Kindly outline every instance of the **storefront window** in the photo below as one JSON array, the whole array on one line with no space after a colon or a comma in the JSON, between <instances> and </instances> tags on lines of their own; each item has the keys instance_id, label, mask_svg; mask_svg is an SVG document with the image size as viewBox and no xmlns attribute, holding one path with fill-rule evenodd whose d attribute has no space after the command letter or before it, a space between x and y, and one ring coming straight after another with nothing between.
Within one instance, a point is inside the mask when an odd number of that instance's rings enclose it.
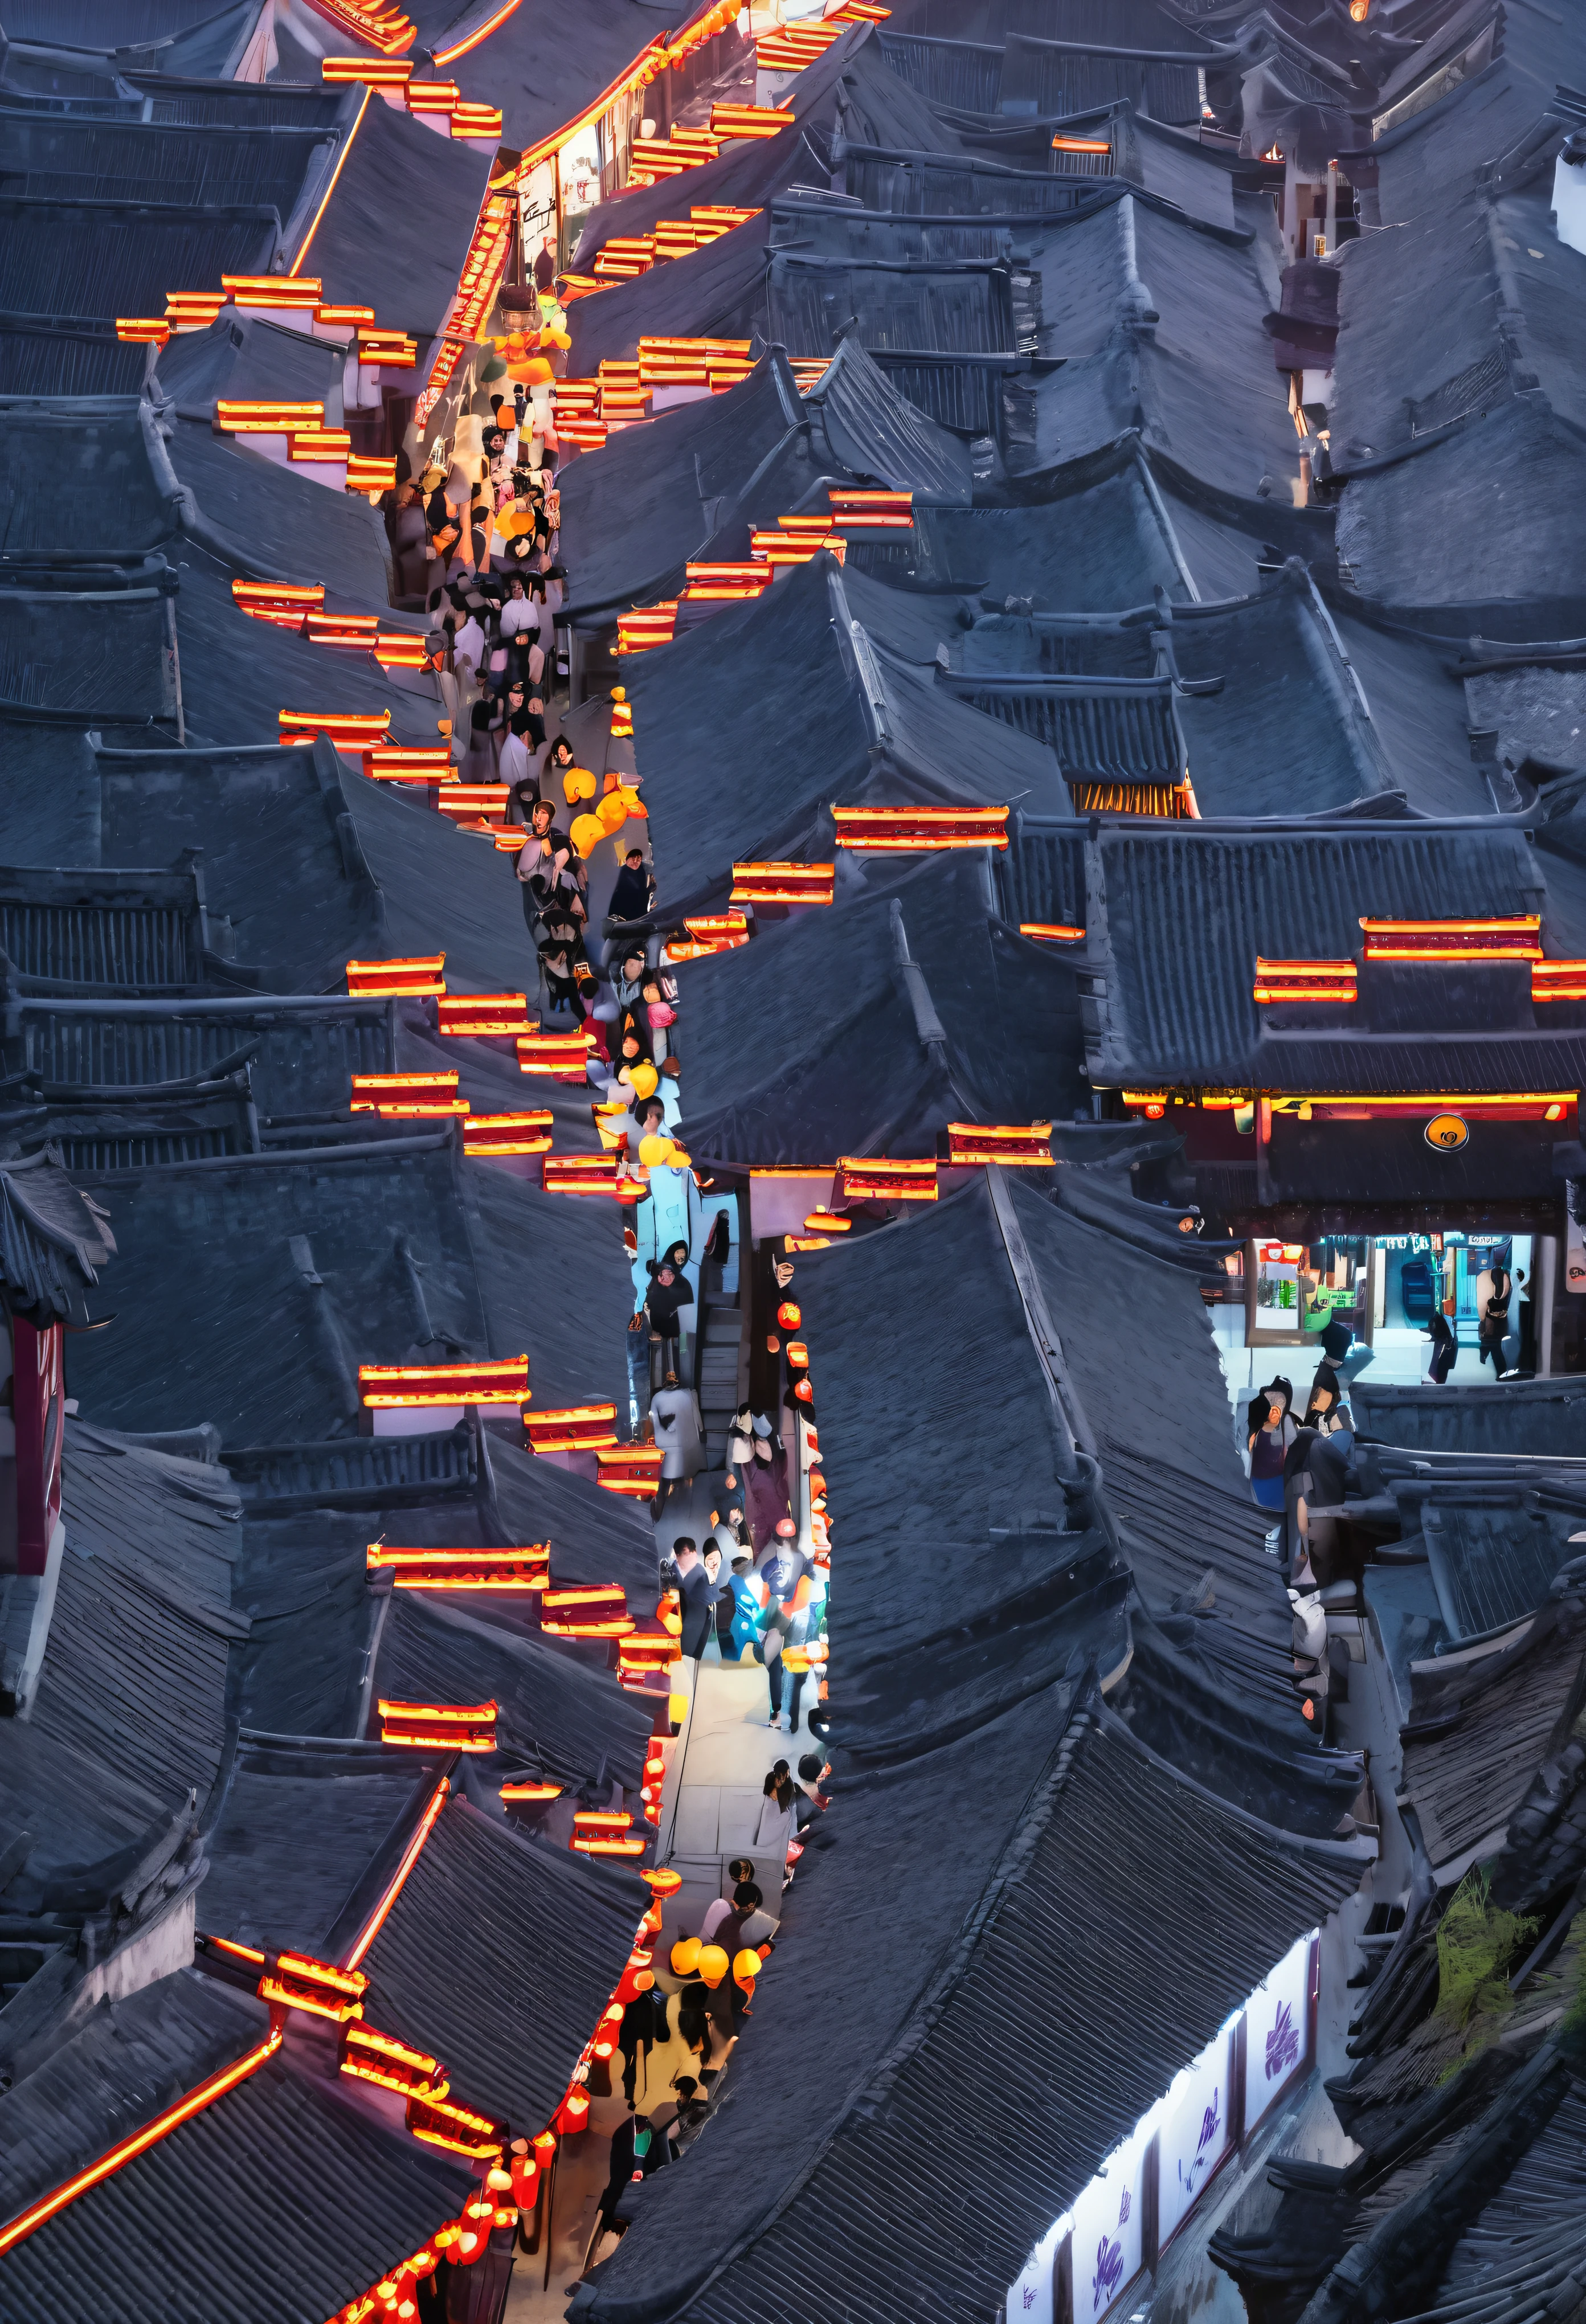
<instances>
[{"instance_id":1,"label":"storefront window","mask_svg":"<svg viewBox=\"0 0 1586 2324\"><path fill-rule=\"evenodd\" d=\"M553 159L535 163L520 184L520 208L522 232L523 281L533 281L535 264L542 251L547 235L551 239L553 259L557 256L558 215L558 164Z\"/></svg>"},{"instance_id":2,"label":"storefront window","mask_svg":"<svg viewBox=\"0 0 1586 2324\"><path fill-rule=\"evenodd\" d=\"M1247 1261L1248 1329L1252 1344L1301 1344L1319 1338L1336 1313L1349 1322L1356 1337L1369 1339L1369 1296L1370 1239L1364 1237L1332 1236L1306 1244L1258 1239L1251 1243Z\"/></svg>"},{"instance_id":3,"label":"storefront window","mask_svg":"<svg viewBox=\"0 0 1586 2324\"><path fill-rule=\"evenodd\" d=\"M599 124L591 123L579 129L558 154L561 217L561 265L567 266L582 231L588 212L601 198L602 142Z\"/></svg>"},{"instance_id":4,"label":"storefront window","mask_svg":"<svg viewBox=\"0 0 1586 2324\"><path fill-rule=\"evenodd\" d=\"M1149 2119L1111 2155L1074 2207L1073 2234L1073 2310L1074 2324L1097 2324L1140 2269L1143 2209L1143 2176L1148 2157Z\"/></svg>"},{"instance_id":5,"label":"storefront window","mask_svg":"<svg viewBox=\"0 0 1586 2324\"><path fill-rule=\"evenodd\" d=\"M1229 2150L1232 2134L1231 2029L1224 2029L1176 2080L1165 2105L1159 2147L1159 2238L1164 2245L1182 2223Z\"/></svg>"},{"instance_id":6,"label":"storefront window","mask_svg":"<svg viewBox=\"0 0 1586 2324\"><path fill-rule=\"evenodd\" d=\"M1310 2050L1310 1995L1312 1939L1301 1937L1251 1997L1246 2015L1244 2129L1248 2136L1294 2077Z\"/></svg>"}]
</instances>

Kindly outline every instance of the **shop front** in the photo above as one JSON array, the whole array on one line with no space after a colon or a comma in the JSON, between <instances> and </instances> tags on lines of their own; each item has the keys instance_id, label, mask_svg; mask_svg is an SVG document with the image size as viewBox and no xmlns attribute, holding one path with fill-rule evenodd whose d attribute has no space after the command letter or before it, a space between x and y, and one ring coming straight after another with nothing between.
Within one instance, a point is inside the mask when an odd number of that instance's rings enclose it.
<instances>
[{"instance_id":1,"label":"shop front","mask_svg":"<svg viewBox=\"0 0 1586 2324\"><path fill-rule=\"evenodd\" d=\"M1242 1311L1242 1345L1250 1350L1321 1350L1333 1320L1348 1324L1353 1352L1345 1372L1373 1363L1373 1377L1423 1379L1441 1342L1449 1378L1473 1379L1480 1360L1479 1327L1489 1272L1499 1266L1515 1282L1501 1369L1536 1375L1579 1365L1586 1322L1586 1270L1573 1293L1564 1268L1570 1172L1579 1153L1577 1093L1561 1091L1363 1097L1125 1090L1120 1098L1128 1114L1176 1131L1185 1139L1184 1169L1207 1234L1240 1242L1227 1260L1226 1307Z\"/></svg>"},{"instance_id":2,"label":"shop front","mask_svg":"<svg viewBox=\"0 0 1586 2324\"><path fill-rule=\"evenodd\" d=\"M1335 1320L1347 1325L1356 1351L1370 1351L1379 1376L1423 1377L1433 1348L1434 1315L1443 1316L1454 1346L1448 1361L1450 1375L1473 1378L1480 1360L1480 1321L1502 1277L1511 1280L1507 1332L1501 1336L1501 1370L1532 1375L1549 1369L1552 1296L1557 1285L1558 1240L1552 1235L1448 1227L1376 1234L1331 1233L1296 1242L1262 1235L1249 1237L1238 1259L1244 1295L1245 1344L1252 1349L1323 1350L1323 1336ZM1345 1357L1345 1373L1360 1364Z\"/></svg>"},{"instance_id":3,"label":"shop front","mask_svg":"<svg viewBox=\"0 0 1586 2324\"><path fill-rule=\"evenodd\" d=\"M1561 1089L1486 1093L1325 1094L1124 1088L1120 1111L1182 1133L1202 1210L1231 1236L1259 1232L1301 1241L1325 1233L1480 1231L1563 1231L1564 1184L1561 1157L1578 1151L1578 1093Z\"/></svg>"}]
</instances>

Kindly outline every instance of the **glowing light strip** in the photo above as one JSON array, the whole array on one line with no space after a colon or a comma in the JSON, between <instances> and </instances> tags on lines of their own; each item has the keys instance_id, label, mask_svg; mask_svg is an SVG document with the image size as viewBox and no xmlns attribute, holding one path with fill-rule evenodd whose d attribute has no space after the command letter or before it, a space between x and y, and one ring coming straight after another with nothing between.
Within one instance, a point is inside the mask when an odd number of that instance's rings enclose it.
<instances>
[{"instance_id":1,"label":"glowing light strip","mask_svg":"<svg viewBox=\"0 0 1586 2324\"><path fill-rule=\"evenodd\" d=\"M12 2248L80 2196L149 2149L252 2075L277 2052L283 2037L275 2027L257 2048L197 2087L174 2106L0 2228L0 2255Z\"/></svg>"},{"instance_id":2,"label":"glowing light strip","mask_svg":"<svg viewBox=\"0 0 1586 2324\"><path fill-rule=\"evenodd\" d=\"M977 809L831 808L837 847L858 850L917 852L981 845L1007 847L1007 807Z\"/></svg>"},{"instance_id":3,"label":"glowing light strip","mask_svg":"<svg viewBox=\"0 0 1586 2324\"><path fill-rule=\"evenodd\" d=\"M216 1936L205 1934L200 1941L207 1946L217 1949L235 1958L263 1968L268 1956L262 1950Z\"/></svg>"},{"instance_id":4,"label":"glowing light strip","mask_svg":"<svg viewBox=\"0 0 1586 2324\"><path fill-rule=\"evenodd\" d=\"M365 82L362 100L353 125L342 147L325 192L290 271L292 277L299 274L338 180L364 118L373 93L371 86Z\"/></svg>"},{"instance_id":5,"label":"glowing light strip","mask_svg":"<svg viewBox=\"0 0 1586 2324\"><path fill-rule=\"evenodd\" d=\"M895 1162L844 1157L839 1165L844 1199L865 1200L936 1201L939 1194L936 1160Z\"/></svg>"},{"instance_id":6,"label":"glowing light strip","mask_svg":"<svg viewBox=\"0 0 1586 2324\"><path fill-rule=\"evenodd\" d=\"M1357 969L1352 960L1267 960L1258 955L1252 997L1259 1003L1312 1001L1344 1005L1355 1003L1358 996Z\"/></svg>"},{"instance_id":7,"label":"glowing light strip","mask_svg":"<svg viewBox=\"0 0 1586 2324\"><path fill-rule=\"evenodd\" d=\"M461 2107L413 2095L407 2105L407 2125L410 2134L426 2143L447 2148L476 2158L487 2154L499 2155L506 2143L506 2126Z\"/></svg>"},{"instance_id":8,"label":"glowing light strip","mask_svg":"<svg viewBox=\"0 0 1586 2324\"><path fill-rule=\"evenodd\" d=\"M1018 931L1023 936L1036 940L1076 943L1083 941L1085 932L1083 927L1060 924L1019 923Z\"/></svg>"},{"instance_id":9,"label":"glowing light strip","mask_svg":"<svg viewBox=\"0 0 1586 2324\"><path fill-rule=\"evenodd\" d=\"M505 0L503 4L476 30L448 48L433 52L433 62L438 67L445 67L457 58L469 52L503 24L514 12L520 0Z\"/></svg>"},{"instance_id":10,"label":"glowing light strip","mask_svg":"<svg viewBox=\"0 0 1586 2324\"><path fill-rule=\"evenodd\" d=\"M1050 1141L1052 1123L1047 1122L1020 1126L986 1126L954 1123L948 1125L950 1164L977 1166L993 1162L1012 1167L1051 1167Z\"/></svg>"},{"instance_id":11,"label":"glowing light strip","mask_svg":"<svg viewBox=\"0 0 1586 2324\"><path fill-rule=\"evenodd\" d=\"M285 1952L276 1957L273 1971L268 1969L258 1983L258 1996L272 2005L294 2008L339 2023L359 2016L368 1979L361 1971L346 1971L306 1955Z\"/></svg>"},{"instance_id":12,"label":"glowing light strip","mask_svg":"<svg viewBox=\"0 0 1586 2324\"><path fill-rule=\"evenodd\" d=\"M549 1115L537 1111L527 1111L471 1118L464 1123L464 1146L466 1154L486 1157L548 1153L553 1141Z\"/></svg>"},{"instance_id":13,"label":"glowing light strip","mask_svg":"<svg viewBox=\"0 0 1586 2324\"><path fill-rule=\"evenodd\" d=\"M1463 1113L1491 1111L1517 1107L1566 1109L1576 1104L1579 1093L1572 1092L1489 1093L1419 1093L1404 1095L1320 1093L1301 1098L1286 1093L1280 1102L1285 1111L1302 1104L1316 1107L1362 1109L1377 1114L1450 1111Z\"/></svg>"},{"instance_id":14,"label":"glowing light strip","mask_svg":"<svg viewBox=\"0 0 1586 2324\"><path fill-rule=\"evenodd\" d=\"M369 2080L407 2094L441 2099L449 2089L445 2069L435 2056L359 2022L350 2022L344 2030L339 2070L351 2076ZM401 2070L416 2079L401 2080Z\"/></svg>"},{"instance_id":15,"label":"glowing light strip","mask_svg":"<svg viewBox=\"0 0 1586 2324\"><path fill-rule=\"evenodd\" d=\"M452 1405L461 1403L521 1403L529 1397L529 1360L526 1353L509 1359L432 1366L359 1366L358 1380L361 1401L370 1409L414 1405Z\"/></svg>"},{"instance_id":16,"label":"glowing light strip","mask_svg":"<svg viewBox=\"0 0 1586 2324\"><path fill-rule=\"evenodd\" d=\"M1305 985L1298 982L1287 985L1255 986L1252 996L1256 1002L1267 1005L1282 1005L1314 1002L1338 1005L1352 1005L1358 997L1354 990L1325 985Z\"/></svg>"},{"instance_id":17,"label":"glowing light strip","mask_svg":"<svg viewBox=\"0 0 1586 2324\"><path fill-rule=\"evenodd\" d=\"M1550 960L1532 964L1532 999L1534 1002L1586 999L1586 960Z\"/></svg>"},{"instance_id":18,"label":"glowing light strip","mask_svg":"<svg viewBox=\"0 0 1586 2324\"><path fill-rule=\"evenodd\" d=\"M450 1749L471 1754L488 1754L495 1749L495 1727L493 1718L464 1727L454 1720L417 1716L394 1707L383 1719L381 1743L392 1748L426 1750Z\"/></svg>"},{"instance_id":19,"label":"glowing light strip","mask_svg":"<svg viewBox=\"0 0 1586 2324\"><path fill-rule=\"evenodd\" d=\"M1517 915L1486 918L1435 920L1360 918L1360 924L1365 936L1366 960L1542 960L1539 915Z\"/></svg>"},{"instance_id":20,"label":"glowing light strip","mask_svg":"<svg viewBox=\"0 0 1586 2324\"><path fill-rule=\"evenodd\" d=\"M387 1888L342 1964L348 1970L355 1969L368 1950L392 1908L450 1792L449 1778L442 1776Z\"/></svg>"},{"instance_id":21,"label":"glowing light strip","mask_svg":"<svg viewBox=\"0 0 1586 2324\"><path fill-rule=\"evenodd\" d=\"M501 1549L393 1548L380 1541L366 1545L366 1565L369 1571L387 1564L394 1568L423 1566L429 1568L482 1566L493 1563L503 1565L532 1560L549 1561L549 1541Z\"/></svg>"}]
</instances>

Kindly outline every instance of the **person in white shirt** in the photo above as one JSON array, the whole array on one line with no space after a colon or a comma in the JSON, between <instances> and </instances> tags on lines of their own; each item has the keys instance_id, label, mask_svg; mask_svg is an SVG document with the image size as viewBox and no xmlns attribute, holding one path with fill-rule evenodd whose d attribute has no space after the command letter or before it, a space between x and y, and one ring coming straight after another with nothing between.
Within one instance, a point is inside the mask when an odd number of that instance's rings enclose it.
<instances>
[{"instance_id":1,"label":"person in white shirt","mask_svg":"<svg viewBox=\"0 0 1586 2324\"><path fill-rule=\"evenodd\" d=\"M757 1855L763 1855L778 1880L778 1894L783 1885L787 1851L796 1830L796 1801L799 1795L786 1759L779 1760L765 1778L764 1792L754 1840Z\"/></svg>"},{"instance_id":2,"label":"person in white shirt","mask_svg":"<svg viewBox=\"0 0 1586 2324\"><path fill-rule=\"evenodd\" d=\"M503 637L509 640L521 632L531 629L539 632L539 608L529 596L521 575L513 575L510 582L508 598L502 610L501 631Z\"/></svg>"},{"instance_id":3,"label":"person in white shirt","mask_svg":"<svg viewBox=\"0 0 1586 2324\"><path fill-rule=\"evenodd\" d=\"M531 779L532 755L529 747L527 730L528 723L525 716L522 732L518 731L516 724L508 730L502 742L499 764L499 779L511 787ZM509 819L527 821L527 810L520 817L512 816L509 802Z\"/></svg>"},{"instance_id":4,"label":"person in white shirt","mask_svg":"<svg viewBox=\"0 0 1586 2324\"><path fill-rule=\"evenodd\" d=\"M485 647L484 633L475 615L470 610L466 620L456 630L453 649L454 664L459 665L466 659L469 665L466 683L476 685L484 661ZM463 674L459 667L458 673L460 678Z\"/></svg>"},{"instance_id":5,"label":"person in white shirt","mask_svg":"<svg viewBox=\"0 0 1586 2324\"><path fill-rule=\"evenodd\" d=\"M680 1480L705 1467L700 1411L694 1389L675 1385L662 1388L652 1396L650 1408L656 1445L663 1451L663 1480Z\"/></svg>"}]
</instances>

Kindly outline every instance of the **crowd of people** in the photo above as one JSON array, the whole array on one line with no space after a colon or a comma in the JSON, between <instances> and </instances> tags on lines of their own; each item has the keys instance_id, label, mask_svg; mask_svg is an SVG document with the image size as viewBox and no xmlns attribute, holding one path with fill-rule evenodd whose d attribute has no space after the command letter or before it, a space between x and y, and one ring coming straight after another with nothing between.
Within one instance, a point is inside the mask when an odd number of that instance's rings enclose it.
<instances>
[{"instance_id":1,"label":"crowd of people","mask_svg":"<svg viewBox=\"0 0 1586 2324\"><path fill-rule=\"evenodd\" d=\"M618 2036L627 2113L615 2130L586 2266L625 2224L617 2209L625 2189L681 2155L698 2134L752 2003L754 1969L773 1950L785 1892L805 1847L820 1844L825 1796L827 1564L822 1527L813 1552L796 1516L798 1474L789 1456L793 1379L761 1357L752 1375L756 1399L733 1415L723 1468L713 1471L689 1359L704 1259L725 1260L733 1240L724 1213L703 1229L687 1156L674 1140L680 1116L679 988L652 925L658 887L637 777L585 768L562 726L566 660L558 658L556 622L567 596L549 396L497 358L455 425L448 449L415 475L403 462L386 517L405 604L429 612L428 661L438 691L457 778L507 785L505 818L524 835L510 855L535 962L539 1029L586 1036L586 1075L603 1142L643 1186L649 1217L630 1231L637 1282L629 1365L644 1436L664 1455L656 1515L664 1582L678 1591L685 1658L764 1669L767 1728L805 1738L811 1748L766 1771L749 1854L729 1863L723 1888L624 2012ZM792 1267L779 1259L774 1291L785 1294Z\"/></svg>"},{"instance_id":2,"label":"crowd of people","mask_svg":"<svg viewBox=\"0 0 1586 2324\"><path fill-rule=\"evenodd\" d=\"M737 1415L704 1550L688 1534L674 1537L673 1553L682 1604L684 1655L699 1664L712 1652L724 1664L751 1661L767 1669L770 1729L799 1731L806 1685L815 1671L817 1691L807 1713L807 1731L824 1742L830 1722L817 1688L825 1635L829 1572L814 1554L800 1547L798 1526L789 1510L787 1452L770 1420L743 1407Z\"/></svg>"}]
</instances>

